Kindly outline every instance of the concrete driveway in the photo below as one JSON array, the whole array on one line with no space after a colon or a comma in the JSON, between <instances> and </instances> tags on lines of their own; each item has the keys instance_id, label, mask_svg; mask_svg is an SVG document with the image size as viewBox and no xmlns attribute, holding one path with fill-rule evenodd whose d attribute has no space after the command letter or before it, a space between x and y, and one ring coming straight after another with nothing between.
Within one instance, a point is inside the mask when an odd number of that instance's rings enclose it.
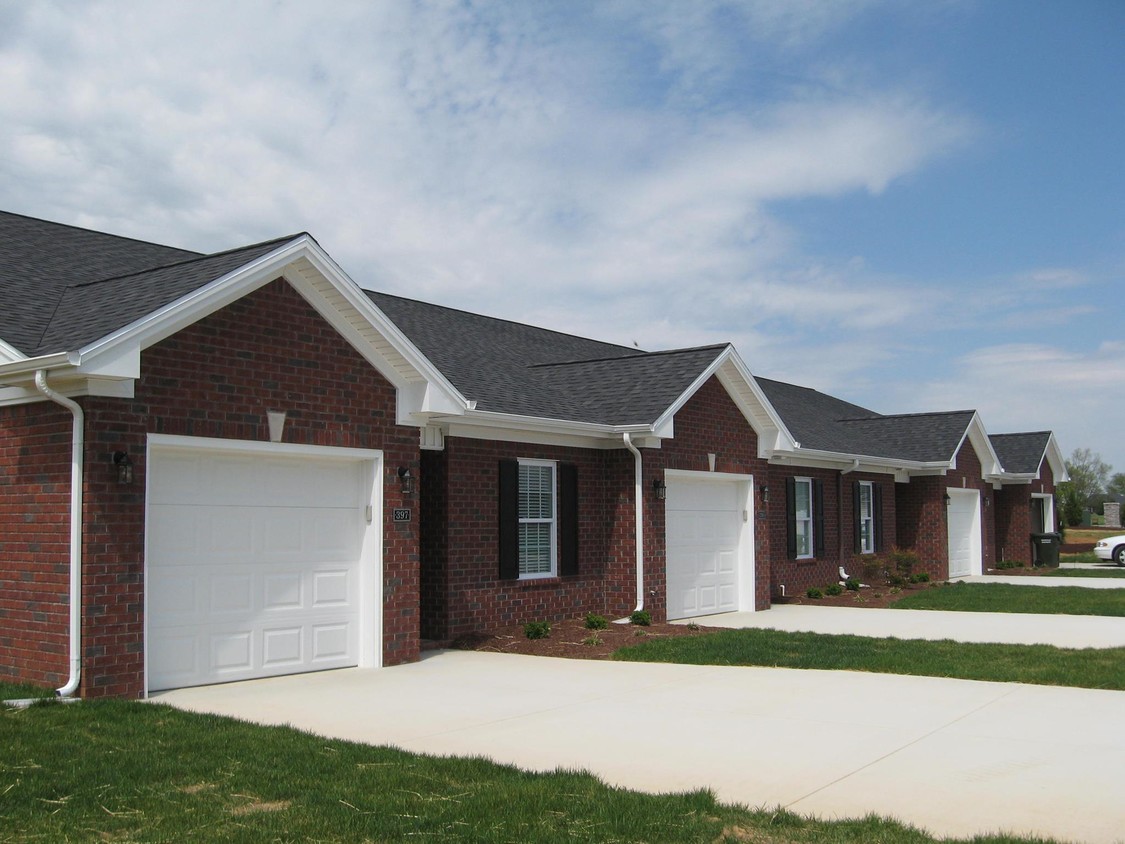
<instances>
[{"instance_id":1,"label":"concrete driveway","mask_svg":"<svg viewBox=\"0 0 1125 844\"><path fill-rule=\"evenodd\" d=\"M185 709L223 714L267 724L287 724L323 735L437 755L479 755L530 769L578 768L592 771L608 783L651 792L712 788L722 800L754 806L779 806L824 817L856 817L871 812L898 817L941 835L965 836L1000 829L1092 842L1121 841L1125 827L1125 693L848 672L621 663L448 651L431 653L419 663L380 670L352 669L166 692L152 700Z\"/></svg>"}]
</instances>

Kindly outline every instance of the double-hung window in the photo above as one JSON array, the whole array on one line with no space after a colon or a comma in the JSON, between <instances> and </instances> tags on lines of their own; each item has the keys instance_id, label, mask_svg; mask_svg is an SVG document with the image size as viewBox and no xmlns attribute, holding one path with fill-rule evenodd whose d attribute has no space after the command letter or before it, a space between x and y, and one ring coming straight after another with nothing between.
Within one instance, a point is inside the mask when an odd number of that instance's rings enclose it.
<instances>
[{"instance_id":1,"label":"double-hung window","mask_svg":"<svg viewBox=\"0 0 1125 844\"><path fill-rule=\"evenodd\" d=\"M875 553L875 539L874 494L872 481L860 481L857 488L858 496L857 508L858 512L857 525L860 553L866 554Z\"/></svg>"},{"instance_id":2,"label":"double-hung window","mask_svg":"<svg viewBox=\"0 0 1125 844\"><path fill-rule=\"evenodd\" d=\"M499 507L498 536L499 578L506 580L529 580L578 575L578 476L575 464L541 459L501 459L499 463Z\"/></svg>"},{"instance_id":3,"label":"double-hung window","mask_svg":"<svg viewBox=\"0 0 1125 844\"><path fill-rule=\"evenodd\" d=\"M818 553L823 554L825 548L824 529L824 485L821 479L802 477L790 477L785 480L786 494L787 544L788 558L793 559L811 559Z\"/></svg>"},{"instance_id":4,"label":"double-hung window","mask_svg":"<svg viewBox=\"0 0 1125 844\"><path fill-rule=\"evenodd\" d=\"M519 461L519 578L549 577L556 573L557 550L556 539L557 498L556 491L556 467L553 462L539 461Z\"/></svg>"},{"instance_id":5,"label":"double-hung window","mask_svg":"<svg viewBox=\"0 0 1125 844\"><path fill-rule=\"evenodd\" d=\"M813 517L813 489L812 480L808 478L795 478L794 516L796 535L796 558L809 558L814 556Z\"/></svg>"}]
</instances>

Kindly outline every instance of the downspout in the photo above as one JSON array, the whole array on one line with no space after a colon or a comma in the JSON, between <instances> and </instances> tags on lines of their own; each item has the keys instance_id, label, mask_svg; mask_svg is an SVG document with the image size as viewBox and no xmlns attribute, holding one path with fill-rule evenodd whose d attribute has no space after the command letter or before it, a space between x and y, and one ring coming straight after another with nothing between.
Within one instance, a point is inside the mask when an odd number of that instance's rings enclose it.
<instances>
[{"instance_id":1,"label":"downspout","mask_svg":"<svg viewBox=\"0 0 1125 844\"><path fill-rule=\"evenodd\" d=\"M636 606L634 612L644 610L644 572L643 553L644 521L642 470L642 455L632 442L629 432L623 432L623 440L626 447L634 455L635 471L635 534L636 556Z\"/></svg>"},{"instance_id":2,"label":"downspout","mask_svg":"<svg viewBox=\"0 0 1125 844\"><path fill-rule=\"evenodd\" d=\"M82 504L84 430L84 414L80 405L68 398L57 393L47 385L46 370L36 370L35 383L39 391L51 401L69 410L73 416L72 431L70 520L70 603L69 607L70 675L67 683L55 691L59 697L69 697L77 691L81 675L81 618Z\"/></svg>"}]
</instances>

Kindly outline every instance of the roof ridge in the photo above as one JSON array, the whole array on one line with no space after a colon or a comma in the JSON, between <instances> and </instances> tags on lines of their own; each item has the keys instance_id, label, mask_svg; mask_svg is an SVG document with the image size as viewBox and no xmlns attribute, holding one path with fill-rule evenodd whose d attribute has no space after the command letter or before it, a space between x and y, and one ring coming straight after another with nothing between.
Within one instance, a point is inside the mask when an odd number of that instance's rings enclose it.
<instances>
[{"instance_id":1,"label":"roof ridge","mask_svg":"<svg viewBox=\"0 0 1125 844\"><path fill-rule=\"evenodd\" d=\"M166 264L158 264L128 273L67 285L64 290L83 288L112 281L119 281L134 276L142 275L159 270L163 270L195 263L201 261L220 257L242 251L246 251L264 246L293 240L308 233L303 232L207 254L198 254L194 257L180 261L176 261Z\"/></svg>"},{"instance_id":2,"label":"roof ridge","mask_svg":"<svg viewBox=\"0 0 1125 844\"><path fill-rule=\"evenodd\" d=\"M1031 431L1009 432L989 434L990 439L991 438L1022 436L1051 435L1054 432L1050 430L1040 430L1038 431Z\"/></svg>"},{"instance_id":3,"label":"roof ridge","mask_svg":"<svg viewBox=\"0 0 1125 844\"><path fill-rule=\"evenodd\" d=\"M517 326L523 328L529 328L547 333L618 348L644 354L644 350L570 333L565 332L507 318L493 316L463 309L452 307L405 296L364 288L364 293L377 295L423 305L451 312L463 314L473 317Z\"/></svg>"},{"instance_id":4,"label":"roof ridge","mask_svg":"<svg viewBox=\"0 0 1125 844\"><path fill-rule=\"evenodd\" d=\"M650 351L636 350L636 353L614 357L594 358L532 364L528 364L527 368L534 368L557 367L599 362L627 360L665 355L681 354L712 349L726 349L730 344L725 343L677 349Z\"/></svg>"},{"instance_id":5,"label":"roof ridge","mask_svg":"<svg viewBox=\"0 0 1125 844\"><path fill-rule=\"evenodd\" d=\"M204 254L191 250L169 245L111 233L90 228L41 218L15 212L0 209L0 214L18 218L36 223L71 229L121 241L125 241L198 255Z\"/></svg>"},{"instance_id":6,"label":"roof ridge","mask_svg":"<svg viewBox=\"0 0 1125 844\"><path fill-rule=\"evenodd\" d=\"M974 414L978 411L974 409L963 409L959 410L907 413L897 414L880 414L876 417L859 417L848 419L836 420L840 422L859 421L865 421L872 418L887 419L918 417L949 416L960 414Z\"/></svg>"}]
</instances>

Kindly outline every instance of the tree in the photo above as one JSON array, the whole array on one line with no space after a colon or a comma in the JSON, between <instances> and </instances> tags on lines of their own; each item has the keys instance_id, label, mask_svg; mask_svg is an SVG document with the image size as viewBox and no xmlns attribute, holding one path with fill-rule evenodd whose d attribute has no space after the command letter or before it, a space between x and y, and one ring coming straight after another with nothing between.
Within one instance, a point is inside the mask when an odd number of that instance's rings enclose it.
<instances>
[{"instance_id":1,"label":"tree","mask_svg":"<svg viewBox=\"0 0 1125 844\"><path fill-rule=\"evenodd\" d=\"M1125 495L1125 473L1119 472L1114 474L1106 486L1106 492L1112 495Z\"/></svg>"},{"instance_id":2,"label":"tree","mask_svg":"<svg viewBox=\"0 0 1125 844\"><path fill-rule=\"evenodd\" d=\"M1076 526L1082 524L1083 508L1083 501L1079 496L1072 482L1062 482L1056 485L1056 499L1061 522L1065 526Z\"/></svg>"},{"instance_id":3,"label":"tree","mask_svg":"<svg viewBox=\"0 0 1125 844\"><path fill-rule=\"evenodd\" d=\"M1070 477L1070 484L1082 507L1089 507L1092 498L1100 494L1106 489L1112 467L1104 462L1099 455L1086 448L1074 450L1070 458L1065 464Z\"/></svg>"}]
</instances>

